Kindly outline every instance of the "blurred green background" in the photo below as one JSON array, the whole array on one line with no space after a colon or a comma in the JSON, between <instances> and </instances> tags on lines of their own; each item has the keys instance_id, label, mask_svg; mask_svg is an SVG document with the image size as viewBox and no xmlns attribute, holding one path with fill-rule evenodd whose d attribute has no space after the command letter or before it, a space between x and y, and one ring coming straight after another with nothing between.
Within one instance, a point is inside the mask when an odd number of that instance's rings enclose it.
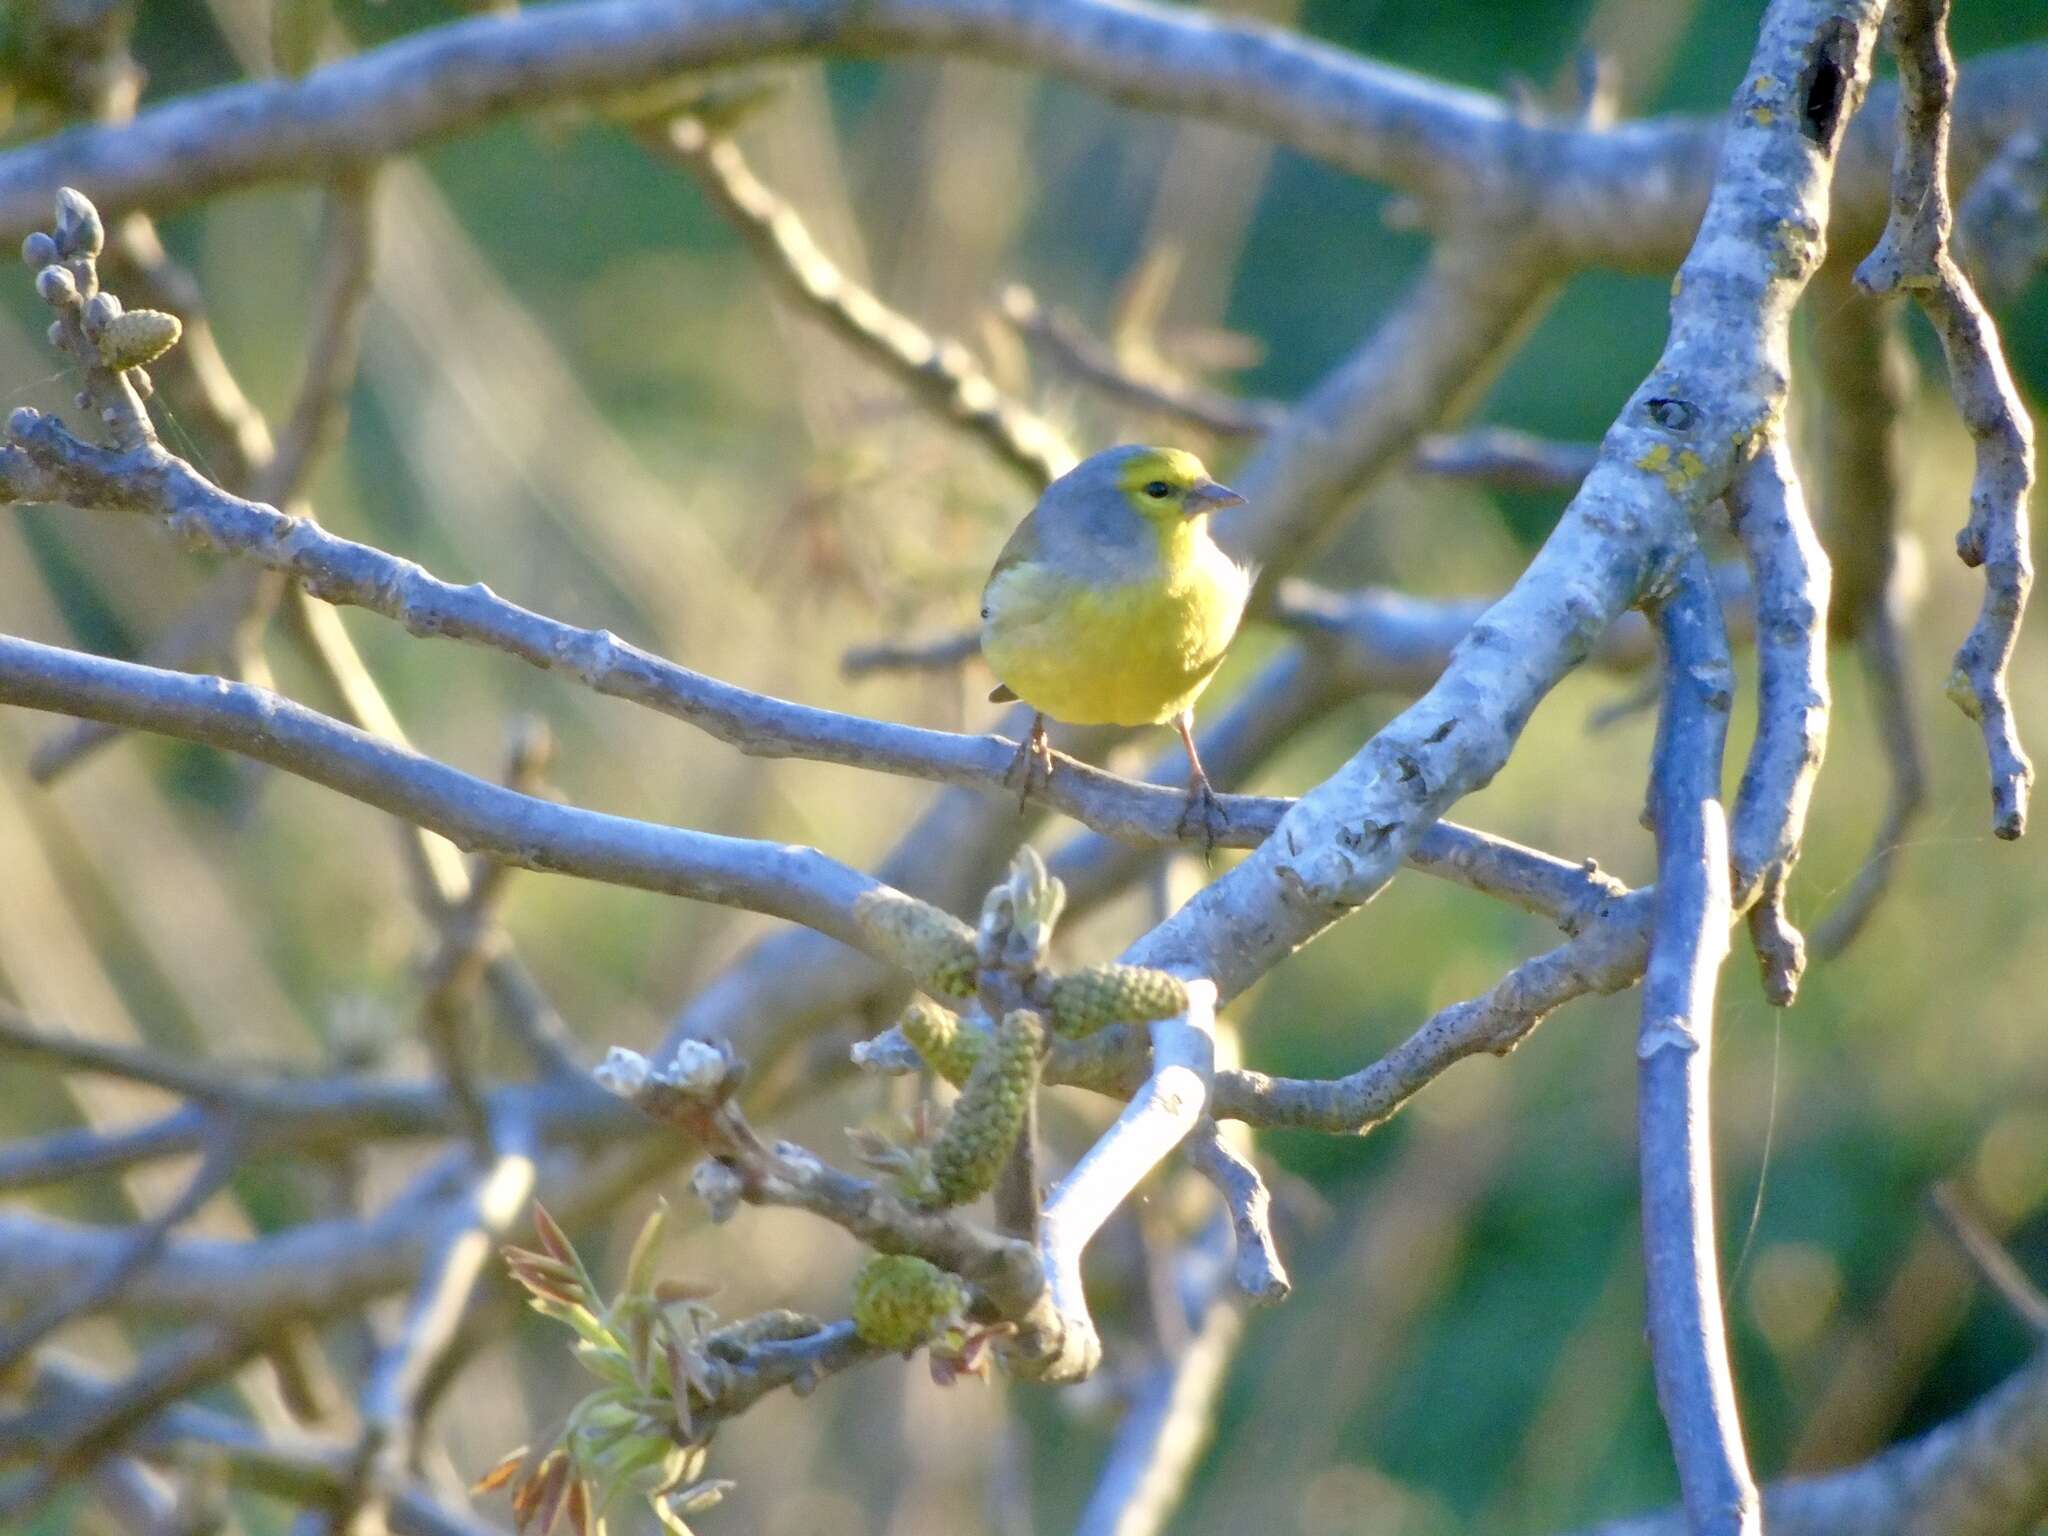
<instances>
[{"instance_id":1,"label":"blurred green background","mask_svg":"<svg viewBox=\"0 0 2048 1536\"><path fill-rule=\"evenodd\" d=\"M891 718L986 729L983 677L839 680L841 650L881 635L942 633L969 619L980 574L1029 495L970 441L945 434L813 324L782 309L697 189L612 127L568 114L502 125L391 168L382 180L379 282L348 434L313 497L329 526L749 686ZM1965 509L1969 442L1926 368L1911 423L1910 523L1927 556L1912 664L1933 785L1889 899L1847 957L1814 970L1792 1011L1766 1008L1740 944L1727 972L1716 1065L1718 1188L1740 1398L1761 1475L1839 1465L1947 1417L2017 1366L2030 1342L1927 1221L1925 1191L1959 1179L2032 1274L2048 1278L2048 1079L2038 969L2048 946L2048 873L2038 844L1991 840L1977 734L1939 692L1979 588L1946 552ZM1263 1137L1283 1179L1294 1298L1252 1319L1178 1532L1538 1533L1671 1500L1676 1492L1642 1341L1633 1126L1633 995L1572 1005L1508 1060L1465 1064L1370 1138ZM1283 398L1305 390L1397 301L1427 245L1382 223L1386 193L1234 133L1121 111L1065 87L969 64L898 61L799 68L743 142L838 259L909 313L972 344L1091 448L1156 427L1023 362L988 315L1009 280L1103 324L1138 264L1169 247L1181 261L1161 327L1170 358L1243 360L1240 388ZM222 1053L317 1060L337 1028L383 1038L391 1071L421 1066L409 1028L421 935L380 818L317 789L163 742L124 742L48 793L23 772L47 721L0 716L0 991L93 1028ZM1070 1528L1114 1421L1114 1393L932 1388L920 1369L884 1365L761 1410L725 1434L712 1466L742 1485L706 1531L926 1533ZM928 791L805 764L747 762L677 726L492 656L345 619L423 751L494 773L509 719L537 711L562 739L554 778L577 803L700 827L806 841L872 865ZM1342 1074L1554 939L1541 924L1412 874L1237 1005L1248 1063L1274 1072ZM1619 51L1631 111L1717 112L1738 80L1761 7L1544 1L1263 4L1247 8L1381 58L1490 90L1519 72L1547 91L1589 33ZM511 897L509 927L588 1045L652 1046L669 1014L766 922L530 875ZM198 592L210 566L129 522L41 508L0 519L0 623L27 635L133 656ZM1586 718L1634 684L1580 676L1544 706L1509 768L1459 818L1641 881L1653 862L1637 817L1651 724L1641 715L1595 736ZM295 388L317 216L311 193L272 188L175 215L165 236L200 275L228 360L275 420ZM1558 437L1596 437L1662 345L1668 277L1591 274L1572 282L1475 415ZM1505 586L1561 505L1399 477L1377 489L1315 575L1455 595ZM1815 919L1866 859L1884 782L1859 672L1838 661L1832 737L1792 915ZM725 1280L731 1304L842 1309L851 1245L781 1214L687 1237L679 1263ZM471 1475L573 1399L556 1336L537 1324L471 1370L441 1416L456 1467ZM151 0L136 39L153 100L236 78L256 5ZM1332 770L1400 701L1349 704L1276 755L1248 789L1296 793ZM66 405L26 281L5 284L0 386L9 404ZM2048 3L1959 5L1959 55L2048 38ZM775 1125L830 1153L891 1094L853 1082ZM296 1169L254 1168L236 1188L264 1226L307 1219L322 1196ZM2048 283L2000 317L2028 398L2048 384ZM364 46L449 19L448 4L341 0L339 19ZM2025 635L2014 688L2037 751L2048 736L2048 624ZM0 1122L24 1132L86 1113L24 1072ZM1135 896L1076 930L1077 952L1113 954L1149 920ZM45 1202L66 1215L116 1218L114 1190L86 1187ZM1069 1154L1104 1108L1078 1096L1050 1122ZM1215 697L1239 686L1276 639L1243 644ZM278 1505L237 1506L250 1531L284 1530ZM367 1187L386 1190L410 1163L370 1157ZM279 682L322 703L282 644ZM192 444L173 407L160 419L174 449ZM1132 1288L1108 1253L1104 1296Z\"/></svg>"}]
</instances>

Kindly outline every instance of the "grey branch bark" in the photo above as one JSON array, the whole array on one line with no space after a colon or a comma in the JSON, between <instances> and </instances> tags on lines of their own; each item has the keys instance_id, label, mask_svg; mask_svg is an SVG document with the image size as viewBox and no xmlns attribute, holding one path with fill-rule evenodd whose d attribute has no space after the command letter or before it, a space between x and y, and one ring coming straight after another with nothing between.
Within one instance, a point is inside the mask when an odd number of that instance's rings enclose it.
<instances>
[{"instance_id":1,"label":"grey branch bark","mask_svg":"<svg viewBox=\"0 0 2048 1536\"><path fill-rule=\"evenodd\" d=\"M250 82L150 108L125 125L86 128L0 159L0 231L15 239L33 228L59 185L81 185L117 213L145 205L160 212L234 188L278 180L322 179L472 130L506 113L630 92L690 71L736 66L793 53L956 53L1041 70L1139 107L1201 115L1257 132L1351 172L1439 199L1472 189L1508 165L1550 188L1541 205L1547 235L1586 258L1646 267L1675 257L1708 199L1716 125L1677 118L1611 129L1519 118L1503 100L1432 83L1327 46L1251 23L1210 20L1152 4L1083 0L888 0L828 11L804 0L724 0L679 10L661 0L602 0L570 13L543 8L452 23L326 66L297 81ZM2039 50L2014 50L1973 81L1958 158L1966 177L2044 112ZM1880 125L1857 135L1845 188L1856 200L1847 223L1874 232L1880 220L1889 137Z\"/></svg>"},{"instance_id":2,"label":"grey branch bark","mask_svg":"<svg viewBox=\"0 0 2048 1536\"><path fill-rule=\"evenodd\" d=\"M1785 891L1800 845L1826 738L1829 709L1827 666L1828 563L1809 516L1789 448L1775 435L1737 475L1728 503L1752 569L1756 589L1757 733L1738 791L1730 832L1733 909L1749 914L1753 945L1763 967L1766 997L1779 1007L1791 1005L1805 966L1804 944L1785 912Z\"/></svg>"},{"instance_id":3,"label":"grey branch bark","mask_svg":"<svg viewBox=\"0 0 2048 1536\"><path fill-rule=\"evenodd\" d=\"M1860 1465L1818 1477L1788 1480L1765 1489L1763 1505L1769 1536L2028 1536L2048 1510L2048 1351L2041 1351L2006 1381L1959 1416ZM1578 1536L1693 1536L1684 1512L1674 1511L1604 1524Z\"/></svg>"},{"instance_id":4,"label":"grey branch bark","mask_svg":"<svg viewBox=\"0 0 2048 1536\"><path fill-rule=\"evenodd\" d=\"M1003 394L960 342L932 334L852 281L819 247L795 209L755 174L736 143L696 118L684 116L640 132L640 141L656 154L687 169L741 237L770 281L806 312L812 314L906 388L915 399L980 442L1029 485L1040 490L1074 466L1078 456L1053 424Z\"/></svg>"},{"instance_id":5,"label":"grey branch bark","mask_svg":"<svg viewBox=\"0 0 2048 1536\"><path fill-rule=\"evenodd\" d=\"M462 848L487 852L500 862L758 910L806 923L858 947L861 940L851 918L853 902L879 882L812 850L637 822L523 795L386 742L249 685L142 668L0 635L0 702L73 714L213 745L271 764L440 833Z\"/></svg>"},{"instance_id":6,"label":"grey branch bark","mask_svg":"<svg viewBox=\"0 0 2048 1536\"><path fill-rule=\"evenodd\" d=\"M1980 725L1990 765L1994 835L2014 840L2024 833L2033 769L2018 737L2006 675L2032 580L2027 499L2034 477L2032 423L2009 374L1995 326L1949 248L1953 219L1949 193L1951 122L1956 71L1946 38L1947 0L1902 0L1892 15L1891 32L1901 76L1897 153L1891 214L1879 244L1857 269L1856 282L1871 293L1911 292L1933 324L1946 354L1953 394L1976 446L1977 464L1967 524L1956 540L1962 562L1984 571L1986 591L1979 617L1958 652L1949 694Z\"/></svg>"},{"instance_id":7,"label":"grey branch bark","mask_svg":"<svg viewBox=\"0 0 2048 1536\"><path fill-rule=\"evenodd\" d=\"M1728 830L1719 794L1733 677L1717 611L1706 589L1703 561L1695 555L1659 612L1666 653L1666 679L1650 795L1658 849L1658 883L1638 1042L1640 1155L1648 1330L1660 1404L1670 1435L1692 1536L1760 1536L1762 1527L1737 1412L1721 1303L1711 1160L1710 1071L1716 988L1731 916Z\"/></svg>"},{"instance_id":8,"label":"grey branch bark","mask_svg":"<svg viewBox=\"0 0 2048 1536\"><path fill-rule=\"evenodd\" d=\"M1526 573L1472 631L1439 681L1326 782L1301 799L1257 852L1132 948L1127 958L1146 964L1201 968L1229 998L1276 960L1379 892L1419 830L1499 770L1534 708L1616 617L1684 555L1693 518L1723 492L1783 411L1787 382L1787 319L1820 254L1834 154L1867 75L1873 5L1777 5L1772 6L1725 139L1719 183L1672 302L1672 329L1663 357L1610 430L1599 462ZM1818 79L1828 87L1819 98L1794 94ZM1771 243L1757 240L1758 228L1777 231Z\"/></svg>"}]
</instances>

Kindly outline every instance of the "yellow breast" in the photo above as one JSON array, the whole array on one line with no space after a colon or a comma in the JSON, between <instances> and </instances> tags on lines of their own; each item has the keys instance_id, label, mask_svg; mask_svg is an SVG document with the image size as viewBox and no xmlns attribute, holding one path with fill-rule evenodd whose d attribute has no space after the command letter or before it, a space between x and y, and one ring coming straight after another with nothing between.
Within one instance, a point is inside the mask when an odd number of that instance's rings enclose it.
<instances>
[{"instance_id":1,"label":"yellow breast","mask_svg":"<svg viewBox=\"0 0 2048 1536\"><path fill-rule=\"evenodd\" d=\"M1021 699L1056 719L1073 724L1139 725L1166 722L1192 706L1215 673L1238 626L1249 587L1247 573L1205 537L1189 555L1157 579L1113 586L1073 581L1038 561L1024 561L1001 572L984 593L983 651L993 670Z\"/></svg>"}]
</instances>

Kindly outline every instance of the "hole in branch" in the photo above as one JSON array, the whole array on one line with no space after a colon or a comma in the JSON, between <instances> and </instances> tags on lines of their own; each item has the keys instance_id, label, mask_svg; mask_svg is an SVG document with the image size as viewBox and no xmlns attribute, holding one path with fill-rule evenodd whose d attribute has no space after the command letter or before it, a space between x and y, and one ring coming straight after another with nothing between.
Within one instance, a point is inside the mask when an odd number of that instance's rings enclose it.
<instances>
[{"instance_id":1,"label":"hole in branch","mask_svg":"<svg viewBox=\"0 0 2048 1536\"><path fill-rule=\"evenodd\" d=\"M1825 30L1814 56L1800 82L1801 117L1802 131L1813 141L1831 150L1845 121L1849 78L1844 62L1852 59L1853 40L1846 25L1838 19Z\"/></svg>"}]
</instances>

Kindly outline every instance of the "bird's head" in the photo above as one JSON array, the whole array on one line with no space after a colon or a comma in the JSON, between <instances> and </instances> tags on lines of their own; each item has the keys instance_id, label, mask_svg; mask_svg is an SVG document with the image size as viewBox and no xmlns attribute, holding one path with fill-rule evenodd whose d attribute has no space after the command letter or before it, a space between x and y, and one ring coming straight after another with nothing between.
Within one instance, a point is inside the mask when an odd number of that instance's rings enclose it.
<instances>
[{"instance_id":1,"label":"bird's head","mask_svg":"<svg viewBox=\"0 0 2048 1536\"><path fill-rule=\"evenodd\" d=\"M1205 514L1242 503L1244 498L1215 482L1196 455L1175 449L1124 444L1088 457L1048 488L1035 511L1035 532L1047 557L1091 561L1174 561L1186 557L1206 535Z\"/></svg>"},{"instance_id":2,"label":"bird's head","mask_svg":"<svg viewBox=\"0 0 2048 1536\"><path fill-rule=\"evenodd\" d=\"M1139 516L1154 523L1174 523L1195 519L1217 510L1243 504L1244 497L1216 482L1196 455L1181 449L1129 445L1105 451L1082 464L1076 474L1100 465L1100 472Z\"/></svg>"}]
</instances>

